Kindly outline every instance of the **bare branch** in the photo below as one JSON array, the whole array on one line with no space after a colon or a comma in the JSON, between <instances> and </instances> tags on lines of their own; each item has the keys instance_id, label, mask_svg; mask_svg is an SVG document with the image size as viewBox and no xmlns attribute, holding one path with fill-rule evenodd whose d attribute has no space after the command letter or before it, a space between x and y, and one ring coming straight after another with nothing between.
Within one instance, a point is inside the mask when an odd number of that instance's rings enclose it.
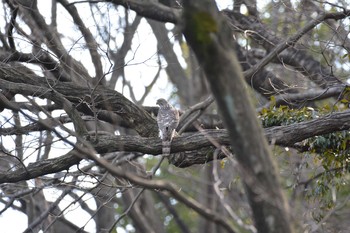
<instances>
[{"instance_id":1,"label":"bare branch","mask_svg":"<svg viewBox=\"0 0 350 233\"><path fill-rule=\"evenodd\" d=\"M308 138L337 131L350 129L350 110L342 112L336 113L313 120L285 126L278 126L265 129L265 135L269 142L274 142L275 145L289 147L293 147L296 143ZM214 138L220 145L229 145L230 141L226 130L204 130L201 132L186 134L174 138L171 147L171 153L195 151L195 158L183 156L183 164L177 161L179 167L187 167L197 163L203 163L213 160L209 158L207 153L201 153L202 149L208 151L213 145L207 137ZM86 140L90 142L96 151L101 154L109 152L120 151L137 151L146 154L150 154L157 155L161 154L162 146L161 140L157 137L153 138L146 138L133 136L95 135L86 136ZM0 173L0 183L9 182L14 182L31 179L40 176L68 169L72 166L76 164L81 160L77 151L73 150L67 154L55 159L49 159L33 163L24 168L22 167L14 171L6 173ZM187 158L190 162L186 161Z\"/></svg>"},{"instance_id":2,"label":"bare branch","mask_svg":"<svg viewBox=\"0 0 350 233\"><path fill-rule=\"evenodd\" d=\"M284 105L294 106L293 105L302 103L313 102L317 100L320 100L325 99L331 97L336 97L340 95L344 88L342 87L333 87L323 90L311 90L304 93L286 94L276 95L275 98L275 103L273 103L277 106ZM272 102L268 102L263 106L257 109L257 111L261 111L261 109L265 108L269 108Z\"/></svg>"},{"instance_id":3,"label":"bare branch","mask_svg":"<svg viewBox=\"0 0 350 233\"><path fill-rule=\"evenodd\" d=\"M7 30L8 40L9 44L11 49L15 50L16 49L15 44L13 38L13 28L14 28L17 15L18 11L18 7L15 7L12 13L12 14L9 26Z\"/></svg>"},{"instance_id":4,"label":"bare branch","mask_svg":"<svg viewBox=\"0 0 350 233\"><path fill-rule=\"evenodd\" d=\"M72 188L73 187L70 187L63 191L61 195L51 204L49 208L42 213L41 214L35 221L31 222L28 227L24 232L24 233L28 233L32 232L32 229L36 228L50 213L52 211L56 208L57 208L58 205L69 192L71 192Z\"/></svg>"},{"instance_id":5,"label":"bare branch","mask_svg":"<svg viewBox=\"0 0 350 233\"><path fill-rule=\"evenodd\" d=\"M341 82L320 63L304 51L291 46L289 46L294 44L285 44L282 39L278 38L264 24L255 18L254 18L237 13L226 10L223 12L231 26L232 29L251 37L258 43L262 45L267 51L274 50L276 45L279 45L281 50L285 49L281 55L287 56L289 59L283 59L283 63L290 65L313 81L318 85L324 88L338 84L343 84ZM336 13L335 18L341 17L345 18L349 12L346 14ZM323 15L324 19L327 17L332 17L332 13ZM298 39L297 34L288 39ZM313 20L314 24L320 23ZM312 27L310 23L307 26ZM272 57L276 57L270 53ZM252 72L252 75L256 73ZM248 75L244 76L248 78Z\"/></svg>"},{"instance_id":6,"label":"bare branch","mask_svg":"<svg viewBox=\"0 0 350 233\"><path fill-rule=\"evenodd\" d=\"M182 134L188 126L198 119L203 112L210 104L214 102L214 100L215 100L213 96L209 96L208 98L201 102L195 105L190 107L185 113L181 115L179 127L179 134ZM195 112L197 112L197 114L189 120L187 120L184 124L184 122L188 117L194 113Z\"/></svg>"},{"instance_id":7,"label":"bare branch","mask_svg":"<svg viewBox=\"0 0 350 233\"><path fill-rule=\"evenodd\" d=\"M135 129L142 136L156 136L158 131L155 119L143 109L134 104L118 92L101 87L96 87L93 93L91 89L70 83L55 82L55 81L49 79L43 80L43 78L35 76L27 77L28 75L21 73L12 69L4 63L0 68L0 84L3 88L11 90L14 93L19 93L26 95L38 96L42 98L47 98L55 102L63 107L63 102L59 101L59 99L55 99L55 93L58 93L63 96L69 101L75 104L76 108L91 111L90 107L86 105L91 103L93 98L95 103L94 108L101 109L112 111L119 115L130 127Z\"/></svg>"},{"instance_id":8,"label":"bare branch","mask_svg":"<svg viewBox=\"0 0 350 233\"><path fill-rule=\"evenodd\" d=\"M98 45L94 37L90 31L85 25L80 17L77 10L74 5L69 4L68 1L64 0L58 0L65 8L70 14L72 17L76 25L77 25L80 30L86 41L86 43L90 53L92 62L94 64L95 68L97 82L95 83L97 84L104 78L102 65L101 60L101 58L98 52Z\"/></svg>"},{"instance_id":9,"label":"bare branch","mask_svg":"<svg viewBox=\"0 0 350 233\"><path fill-rule=\"evenodd\" d=\"M251 77L255 73L265 66L280 53L287 48L294 45L302 36L311 30L319 24L328 19L333 19L337 20L345 18L349 16L350 14L350 10L342 12L336 13L320 14L316 19L312 20L302 28L295 34L279 44L266 56L257 64L253 67L247 71L244 72L244 76L249 77Z\"/></svg>"},{"instance_id":10,"label":"bare branch","mask_svg":"<svg viewBox=\"0 0 350 233\"><path fill-rule=\"evenodd\" d=\"M130 0L126 1L120 0L106 0L106 2L112 2L113 4L120 5L124 6L126 9L130 9L135 11L138 15L142 16L162 22L168 22L175 23L175 24L179 22L181 11L178 9L171 8L164 5L156 1L148 1Z\"/></svg>"},{"instance_id":11,"label":"bare branch","mask_svg":"<svg viewBox=\"0 0 350 233\"><path fill-rule=\"evenodd\" d=\"M207 219L216 223L220 225L229 232L233 233L237 231L231 227L227 220L221 216L210 209L205 207L195 200L188 196L186 196L180 192L178 192L179 188L172 183L165 182L161 180L151 180L143 178L139 176L136 176L128 171L123 170L112 165L102 158L98 158L98 157L91 153L87 153L86 155L93 160L98 164L103 167L107 170L113 175L120 178L124 178L135 184L139 185L147 189L163 190L169 192L174 198L188 206Z\"/></svg>"}]
</instances>

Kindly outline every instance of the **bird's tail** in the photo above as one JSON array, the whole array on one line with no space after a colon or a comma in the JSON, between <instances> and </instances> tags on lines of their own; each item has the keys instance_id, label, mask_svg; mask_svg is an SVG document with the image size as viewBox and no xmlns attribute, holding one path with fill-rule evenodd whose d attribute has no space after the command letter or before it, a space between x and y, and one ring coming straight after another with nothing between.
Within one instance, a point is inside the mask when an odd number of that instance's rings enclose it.
<instances>
[{"instance_id":1,"label":"bird's tail","mask_svg":"<svg viewBox=\"0 0 350 233\"><path fill-rule=\"evenodd\" d=\"M170 149L171 141L162 141L162 155L165 156L169 156L170 154Z\"/></svg>"}]
</instances>

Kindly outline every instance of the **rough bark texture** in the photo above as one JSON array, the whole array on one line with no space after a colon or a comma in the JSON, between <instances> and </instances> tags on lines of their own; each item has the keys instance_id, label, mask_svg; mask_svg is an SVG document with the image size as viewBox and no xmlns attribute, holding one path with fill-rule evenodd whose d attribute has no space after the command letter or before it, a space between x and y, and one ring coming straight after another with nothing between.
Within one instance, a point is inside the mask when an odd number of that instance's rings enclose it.
<instances>
[{"instance_id":1,"label":"rough bark texture","mask_svg":"<svg viewBox=\"0 0 350 233\"><path fill-rule=\"evenodd\" d=\"M205 72L229 133L231 144L236 152L236 156L241 168L245 183L248 196L252 209L257 228L259 232L292 232L289 219L287 204L285 200L277 177L277 173L266 141L263 136L261 128L255 116L253 106L243 81L243 74L230 43L231 36L228 32L228 26L220 16L214 1L185 1L184 24L184 35L196 54L198 60Z\"/></svg>"},{"instance_id":2,"label":"rough bark texture","mask_svg":"<svg viewBox=\"0 0 350 233\"><path fill-rule=\"evenodd\" d=\"M309 121L285 126L278 126L265 129L265 135L269 142L273 142L276 145L288 147L294 147L296 143L313 136L326 134L338 130L346 130L350 128L350 111L335 113L334 114ZM170 163L179 167L188 167L197 164L203 164L213 159L213 148L212 143L209 139L211 138L221 145L230 145L230 139L227 130L206 130L202 132L185 134L179 137L174 138L171 149L171 153L176 153L170 159ZM157 155L161 154L162 144L160 138L147 138L135 136L125 136L103 135L89 135L86 138L93 146L98 153L105 153L118 151L133 152L139 152L145 154L150 154ZM0 183L9 182L17 182L22 180L26 180L53 173L69 169L72 166L79 163L81 159L77 155L77 151L72 151L57 158L40 161L33 163L26 167L22 167L19 163L16 170L5 173L0 173ZM225 154L220 154L219 158L225 157ZM0 136L2 132L0 129Z\"/></svg>"},{"instance_id":3,"label":"rough bark texture","mask_svg":"<svg viewBox=\"0 0 350 233\"><path fill-rule=\"evenodd\" d=\"M57 92L65 96L70 101L75 104L76 108L84 112L93 112L92 108L104 109L117 114L125 121L128 126L134 129L142 136L157 136L157 127L155 119L143 109L134 104L118 92L98 86L93 89L86 87L81 87L75 84L62 82L59 82L34 75L30 76L22 72L14 70L9 66L3 63L0 68L0 84L3 89L10 90L15 94L20 93L24 95L30 95L45 98L52 99L52 92Z\"/></svg>"}]
</instances>

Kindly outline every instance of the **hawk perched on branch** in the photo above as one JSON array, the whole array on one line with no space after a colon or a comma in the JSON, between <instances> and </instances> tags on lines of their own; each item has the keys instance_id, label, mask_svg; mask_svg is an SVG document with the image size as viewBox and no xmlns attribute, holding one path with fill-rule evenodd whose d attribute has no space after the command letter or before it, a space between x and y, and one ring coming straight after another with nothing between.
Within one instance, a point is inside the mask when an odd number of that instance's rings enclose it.
<instances>
[{"instance_id":1,"label":"hawk perched on branch","mask_svg":"<svg viewBox=\"0 0 350 233\"><path fill-rule=\"evenodd\" d=\"M157 100L157 105L159 105L160 106L157 117L157 121L159 129L159 135L162 140L162 152L163 156L169 156L170 154L170 148L171 142L175 134L177 126L178 126L179 122L179 112L170 104L164 99L163 100L162 98Z\"/></svg>"}]
</instances>

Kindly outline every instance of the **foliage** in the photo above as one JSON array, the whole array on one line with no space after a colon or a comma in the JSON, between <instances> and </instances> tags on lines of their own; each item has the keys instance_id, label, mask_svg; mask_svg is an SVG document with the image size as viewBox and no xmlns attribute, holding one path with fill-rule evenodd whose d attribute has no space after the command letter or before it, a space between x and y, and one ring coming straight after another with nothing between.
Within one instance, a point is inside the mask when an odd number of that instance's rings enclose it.
<instances>
[{"instance_id":1,"label":"foliage","mask_svg":"<svg viewBox=\"0 0 350 233\"><path fill-rule=\"evenodd\" d=\"M276 126L290 125L291 124L301 122L312 119L319 117L317 116L313 108L305 107L304 107L300 109L292 109L287 106L283 105L277 107L272 106L270 109L263 108L261 111L259 116L258 116L261 120L264 128Z\"/></svg>"},{"instance_id":2,"label":"foliage","mask_svg":"<svg viewBox=\"0 0 350 233\"><path fill-rule=\"evenodd\" d=\"M347 165L350 160L350 133L347 129L343 131L339 131L323 135L319 135L307 139L302 143L308 150L310 152L319 154L319 155L322 160L322 164L326 170L336 167ZM278 107L273 106L269 109L265 108L261 110L259 117L261 119L263 127L268 127L288 125L313 119L316 119L327 114L330 107L326 106L324 108L314 109L310 107L304 107L300 109L293 109L283 105Z\"/></svg>"},{"instance_id":3,"label":"foliage","mask_svg":"<svg viewBox=\"0 0 350 233\"><path fill-rule=\"evenodd\" d=\"M313 167L319 163L323 169L317 176L316 172L310 172L310 181L313 181L312 184L308 183L305 188L305 196L309 201L319 207L312 210L312 216L317 221L321 221L326 213L336 207L334 197L335 193L347 191L346 196L348 193L348 177L350 173L350 131L344 130L308 138L301 143L309 151L303 152L304 156L311 155L313 158L311 163L305 163L305 165ZM316 119L329 113L329 105L322 108L315 109L308 107L304 107L300 109L292 109L287 106L281 106L277 107L273 106L269 109L263 108L259 115L264 127L268 127L288 125L313 119Z\"/></svg>"}]
</instances>

